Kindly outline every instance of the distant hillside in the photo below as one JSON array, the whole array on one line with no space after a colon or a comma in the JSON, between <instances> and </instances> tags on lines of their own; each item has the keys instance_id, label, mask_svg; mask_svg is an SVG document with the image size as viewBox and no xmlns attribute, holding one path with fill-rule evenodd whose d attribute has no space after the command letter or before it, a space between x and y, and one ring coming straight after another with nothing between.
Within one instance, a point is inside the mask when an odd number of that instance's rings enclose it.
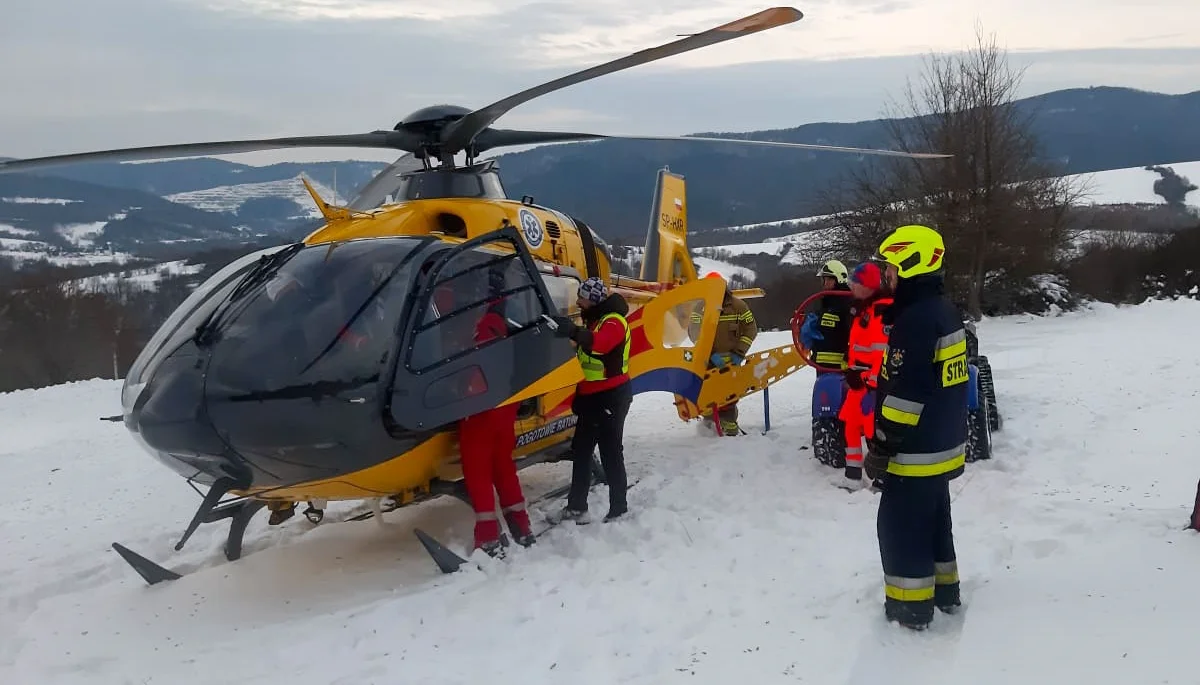
<instances>
[{"instance_id":1,"label":"distant hillside","mask_svg":"<svg viewBox=\"0 0 1200 685\"><path fill-rule=\"evenodd\" d=\"M61 256L60 262L93 262L113 253L133 252L146 242L193 241L235 238L250 232L249 228L238 223L234 216L203 211L136 190L113 188L59 178L42 178L20 174L2 174L0 178L0 240L4 255L18 262L38 259L42 256Z\"/></svg>"},{"instance_id":2,"label":"distant hillside","mask_svg":"<svg viewBox=\"0 0 1200 685\"><path fill-rule=\"evenodd\" d=\"M281 163L258 167L210 158L197 158L169 161L137 163L97 163L48 168L37 175L61 177L101 185L135 189L162 196L172 195L221 187L293 180L302 173L323 185L333 189L335 182L340 195L347 198L353 189L360 187L387 165L383 163L360 161L300 163Z\"/></svg>"},{"instance_id":3,"label":"distant hillside","mask_svg":"<svg viewBox=\"0 0 1200 685\"><path fill-rule=\"evenodd\" d=\"M604 141L569 145L550 146L498 157L508 192L515 196L530 194L538 201L575 213L612 238L644 235L655 171L665 165L687 177L690 221L694 230L811 216L822 212L816 201L818 191L863 158L835 153L739 148L708 143L659 143L624 141ZM1200 92L1183 95L1166 95L1119 88L1099 87L1059 91L1019 101L1020 106L1035 114L1037 131L1045 145L1046 156L1064 165L1063 173L1076 173L1200 159ZM785 130L761 131L745 134L711 133L702 135L865 147L889 147L882 119L855 123L816 123Z\"/></svg>"},{"instance_id":4,"label":"distant hillside","mask_svg":"<svg viewBox=\"0 0 1200 685\"><path fill-rule=\"evenodd\" d=\"M319 218L297 177L303 172L318 184L318 190L332 200L335 171L339 199L350 197L385 164L374 162L291 163L257 167L208 158L130 164L110 163L51 168L32 176L0 175L0 197L23 197L37 202L0 202L0 223L37 233L38 239L67 249L72 241L61 234L88 235L93 243L145 253L166 241L253 235L299 235L318 224ZM509 197L525 195L583 218L609 239L639 242L645 230L656 171L664 165L687 176L691 230L695 231L819 215L818 193L847 170L868 160L846 154L735 147L720 144L626 141L603 141L549 146L498 156ZM1200 160L1200 92L1172 96L1120 88L1099 87L1059 91L1021 101L1020 106L1033 113L1048 157L1062 164L1065 174ZM814 123L786 130L696 134L863 147L889 147L883 120L850 123ZM10 239L21 239L16 233L0 231Z\"/></svg>"}]
</instances>

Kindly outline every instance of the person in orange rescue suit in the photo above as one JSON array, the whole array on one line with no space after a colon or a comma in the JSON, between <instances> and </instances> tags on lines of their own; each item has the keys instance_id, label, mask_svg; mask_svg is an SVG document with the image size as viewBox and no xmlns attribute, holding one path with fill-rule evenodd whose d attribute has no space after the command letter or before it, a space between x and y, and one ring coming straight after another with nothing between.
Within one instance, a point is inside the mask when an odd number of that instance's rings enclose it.
<instances>
[{"instance_id":1,"label":"person in orange rescue suit","mask_svg":"<svg viewBox=\"0 0 1200 685\"><path fill-rule=\"evenodd\" d=\"M953 614L961 604L959 575L953 537L949 481L963 474L967 437L968 371L966 333L961 317L943 292L943 256L946 250L941 235L926 226L910 225L895 229L879 246L880 257L887 262L885 276L894 293L893 304L884 315L884 324L892 326L877 389L875 432L865 466L869 478L878 477L882 492L877 517L877 530L885 587L885 613L888 619L917 630L928 627L936 609Z\"/></svg>"},{"instance_id":2,"label":"person in orange rescue suit","mask_svg":"<svg viewBox=\"0 0 1200 685\"><path fill-rule=\"evenodd\" d=\"M849 284L855 300L850 328L846 370L844 375L848 391L837 418L844 422L846 439L844 480L840 487L850 490L863 488L863 441L874 437L874 406L879 372L887 343L888 326L883 324L883 316L893 300L887 296L882 270L876 262L868 261L857 266L849 275Z\"/></svg>"},{"instance_id":3,"label":"person in orange rescue suit","mask_svg":"<svg viewBox=\"0 0 1200 685\"><path fill-rule=\"evenodd\" d=\"M513 457L516 441L515 425L519 408L519 403L511 403L461 419L458 424L460 456L465 487L475 513L474 546L493 556L502 555L504 543L496 510L497 495L500 508L510 533L517 544L528 547L534 542L525 500ZM474 345L479 346L508 335L503 299L494 296L504 288L501 275L493 274L490 283L492 299L475 326ZM468 395L486 391L486 383L482 375L476 375L468 385Z\"/></svg>"},{"instance_id":4,"label":"person in orange rescue suit","mask_svg":"<svg viewBox=\"0 0 1200 685\"><path fill-rule=\"evenodd\" d=\"M588 496L591 480L592 455L597 446L608 487L609 508L604 520L611 521L627 514L627 477L623 453L623 431L633 396L629 373L630 329L627 319L628 304L619 293L611 293L600 278L589 277L580 286L577 293L577 302L584 326L578 326L566 316L555 317L555 336L568 338L574 342L584 378L577 386L571 409L578 418L571 446L573 466L571 483L566 505L552 520L574 519L578 525L588 523Z\"/></svg>"},{"instance_id":5,"label":"person in orange rescue suit","mask_svg":"<svg viewBox=\"0 0 1200 685\"><path fill-rule=\"evenodd\" d=\"M728 283L720 273L713 271L704 277L722 281L725 287L724 296L708 366L712 368L720 368L730 365L742 365L758 333L754 314L745 302L733 295ZM735 436L742 434L738 422L738 404L736 400L717 409L723 436ZM691 314L689 335L693 341L699 339L703 314L697 311Z\"/></svg>"}]
</instances>

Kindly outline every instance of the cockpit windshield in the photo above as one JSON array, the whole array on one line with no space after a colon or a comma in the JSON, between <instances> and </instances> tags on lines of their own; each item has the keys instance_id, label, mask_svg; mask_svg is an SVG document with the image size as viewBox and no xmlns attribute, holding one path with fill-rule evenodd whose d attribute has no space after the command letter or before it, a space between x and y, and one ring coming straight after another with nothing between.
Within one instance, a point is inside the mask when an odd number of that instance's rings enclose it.
<instances>
[{"instance_id":1,"label":"cockpit windshield","mask_svg":"<svg viewBox=\"0 0 1200 685\"><path fill-rule=\"evenodd\" d=\"M245 296L246 304L239 303L219 332L210 381L231 394L268 392L321 382L350 387L377 379L380 363L390 350L412 278L406 268L415 250L429 239L405 237L364 239L306 247L277 269L271 277Z\"/></svg>"},{"instance_id":2,"label":"cockpit windshield","mask_svg":"<svg viewBox=\"0 0 1200 685\"><path fill-rule=\"evenodd\" d=\"M131 409L140 389L153 375L159 364L189 338L195 335L197 326L206 320L221 305L238 282L262 259L286 249L287 245L277 245L245 255L227 265L194 289L166 320L153 335L128 371L122 395L123 408L127 413Z\"/></svg>"}]
</instances>

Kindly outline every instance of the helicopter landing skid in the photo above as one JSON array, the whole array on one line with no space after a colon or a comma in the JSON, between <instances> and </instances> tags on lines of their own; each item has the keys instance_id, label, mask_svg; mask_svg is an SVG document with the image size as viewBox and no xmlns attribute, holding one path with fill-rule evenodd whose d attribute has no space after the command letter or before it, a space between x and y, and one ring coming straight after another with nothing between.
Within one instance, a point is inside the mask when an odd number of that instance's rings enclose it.
<instances>
[{"instance_id":1,"label":"helicopter landing skid","mask_svg":"<svg viewBox=\"0 0 1200 685\"><path fill-rule=\"evenodd\" d=\"M232 519L224 550L227 561L235 561L241 557L243 540L249 521L267 503L263 500L243 499L215 505L219 498L236 485L221 478L209 490L175 549L179 550L200 524ZM445 481L435 479L428 491L403 505L396 501L381 502L378 513L373 509L343 520L348 521L367 520L397 508L448 495L470 505L463 482ZM114 541L112 548L150 585L181 578L181 574L164 567ZM415 533L443 571L448 574L466 562L422 531ZM539 453L517 460L518 470L539 463L551 463L566 459L560 454ZM553 489L530 503L532 504L565 496L569 489L567 485ZM602 469L598 457L592 454L592 483L604 482Z\"/></svg>"},{"instance_id":2,"label":"helicopter landing skid","mask_svg":"<svg viewBox=\"0 0 1200 685\"><path fill-rule=\"evenodd\" d=\"M260 500L238 500L214 507L210 505L210 497L206 497L193 519L183 539L176 546L177 551L183 544L199 524L231 519L230 527L224 550L227 561L235 561L241 557L243 540L249 521L266 503ZM118 543L114 542L111 546L150 586L160 582L179 579L181 575L162 566Z\"/></svg>"}]
</instances>

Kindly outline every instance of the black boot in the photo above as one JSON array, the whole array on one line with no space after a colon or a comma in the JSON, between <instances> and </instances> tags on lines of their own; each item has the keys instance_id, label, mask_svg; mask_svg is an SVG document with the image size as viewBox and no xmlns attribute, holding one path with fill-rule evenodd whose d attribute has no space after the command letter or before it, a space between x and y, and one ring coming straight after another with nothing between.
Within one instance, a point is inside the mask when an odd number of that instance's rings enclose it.
<instances>
[{"instance_id":1,"label":"black boot","mask_svg":"<svg viewBox=\"0 0 1200 685\"><path fill-rule=\"evenodd\" d=\"M605 522L609 522L620 518L629 512L626 506L620 506L618 507L611 507L603 520Z\"/></svg>"},{"instance_id":2,"label":"black boot","mask_svg":"<svg viewBox=\"0 0 1200 685\"><path fill-rule=\"evenodd\" d=\"M937 609L947 614L954 614L961 608L961 603L960 586L958 582L952 584L940 585L936 586L934 601Z\"/></svg>"},{"instance_id":3,"label":"black boot","mask_svg":"<svg viewBox=\"0 0 1200 685\"><path fill-rule=\"evenodd\" d=\"M917 602L903 602L887 598L885 602L885 615L888 621L896 622L907 628L920 631L926 629L932 621L934 608L934 604L932 600Z\"/></svg>"}]
</instances>

